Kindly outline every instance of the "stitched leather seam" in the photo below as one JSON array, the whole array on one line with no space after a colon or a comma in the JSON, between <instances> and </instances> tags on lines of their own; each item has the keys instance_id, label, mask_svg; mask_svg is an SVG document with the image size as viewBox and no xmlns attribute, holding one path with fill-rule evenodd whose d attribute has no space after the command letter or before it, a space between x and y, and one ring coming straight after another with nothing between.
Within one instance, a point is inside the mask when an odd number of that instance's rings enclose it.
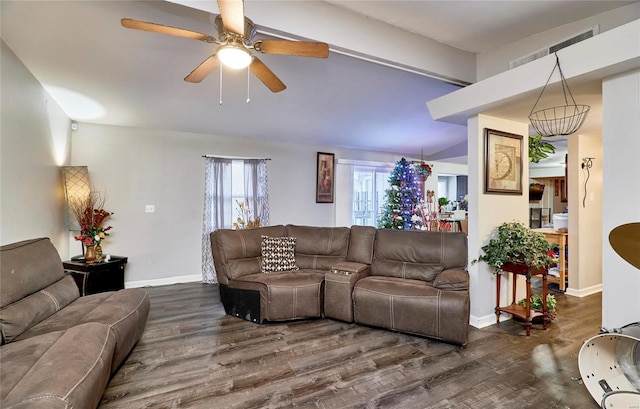
<instances>
[{"instance_id":1,"label":"stitched leather seam","mask_svg":"<svg viewBox=\"0 0 640 409\"><path fill-rule=\"evenodd\" d=\"M44 290L40 290L40 294L41 293L47 296L53 301L55 308L56 311L59 311L60 309L61 308L59 303L55 296L51 293L43 289Z\"/></svg>"},{"instance_id":2,"label":"stitched leather seam","mask_svg":"<svg viewBox=\"0 0 640 409\"><path fill-rule=\"evenodd\" d=\"M239 234L238 236L240 239L242 246L242 254L243 258L245 258L247 257L246 248L246 243L242 234Z\"/></svg>"},{"instance_id":3,"label":"stitched leather seam","mask_svg":"<svg viewBox=\"0 0 640 409\"><path fill-rule=\"evenodd\" d=\"M441 293L439 290L437 294L436 311L436 324L437 322L436 329L437 333L436 334L437 337L440 337L440 324L441 320L440 319L441 312L440 303L441 297Z\"/></svg>"},{"instance_id":4,"label":"stitched leather seam","mask_svg":"<svg viewBox=\"0 0 640 409\"><path fill-rule=\"evenodd\" d=\"M294 288L293 297L293 316L296 317L297 317L297 296L298 288Z\"/></svg>"},{"instance_id":5,"label":"stitched leather seam","mask_svg":"<svg viewBox=\"0 0 640 409\"><path fill-rule=\"evenodd\" d=\"M138 312L138 308L144 301L147 297L147 295L145 291L145 295L136 307L130 312L119 320L109 325L109 328L111 328L129 317L130 316L135 313L136 315Z\"/></svg>"},{"instance_id":6,"label":"stitched leather seam","mask_svg":"<svg viewBox=\"0 0 640 409\"><path fill-rule=\"evenodd\" d=\"M325 283L327 281L339 283L347 283L347 281L333 279L333 278L326 277L325 279Z\"/></svg>"},{"instance_id":7,"label":"stitched leather seam","mask_svg":"<svg viewBox=\"0 0 640 409\"><path fill-rule=\"evenodd\" d=\"M315 287L319 285L320 284L315 283L314 284L300 285L294 287L292 286L273 285L268 285L268 287L277 288L290 288L295 289L307 287Z\"/></svg>"},{"instance_id":8,"label":"stitched leather seam","mask_svg":"<svg viewBox=\"0 0 640 409\"><path fill-rule=\"evenodd\" d=\"M108 340L110 335L112 331L111 326L110 326L107 333L101 350L93 364L87 371L83 377L72 387L64 397L65 399L68 398L71 393L84 381L102 359L102 355L107 345Z\"/></svg>"},{"instance_id":9,"label":"stitched leather seam","mask_svg":"<svg viewBox=\"0 0 640 409\"><path fill-rule=\"evenodd\" d=\"M439 293L435 295L395 295L392 297L399 298L435 298L439 297ZM359 287L355 288L359 291L366 291L372 293L383 295L389 295L388 293Z\"/></svg>"},{"instance_id":10,"label":"stitched leather seam","mask_svg":"<svg viewBox=\"0 0 640 409\"><path fill-rule=\"evenodd\" d=\"M16 407L14 406L19 405L22 403L30 402L42 399L46 399L51 398L59 400L64 402L66 406L64 407L72 409L73 405L66 399L58 395L48 394L44 394L46 395L40 395L38 396L25 399L10 406L6 409L10 409L12 407Z\"/></svg>"},{"instance_id":11,"label":"stitched leather seam","mask_svg":"<svg viewBox=\"0 0 640 409\"><path fill-rule=\"evenodd\" d=\"M390 323L391 329L395 329L394 320L394 310L393 308L394 296L390 295L389 297L390 313Z\"/></svg>"}]
</instances>

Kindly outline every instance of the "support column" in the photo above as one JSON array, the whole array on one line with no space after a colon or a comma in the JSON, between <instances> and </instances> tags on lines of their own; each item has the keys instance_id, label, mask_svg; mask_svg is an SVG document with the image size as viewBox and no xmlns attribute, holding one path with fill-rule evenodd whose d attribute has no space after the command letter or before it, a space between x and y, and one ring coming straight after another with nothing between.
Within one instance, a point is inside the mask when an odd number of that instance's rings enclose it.
<instances>
[{"instance_id":1,"label":"support column","mask_svg":"<svg viewBox=\"0 0 640 409\"><path fill-rule=\"evenodd\" d=\"M528 188L529 184L528 155L528 123L522 123L484 115L479 115L468 118L469 220L468 244L469 248L469 261L477 258L481 253L480 249L486 242L493 229L504 222L518 221L528 225ZM522 168L523 194L519 195L491 194L484 194L485 159L484 154L484 128L503 131L523 136ZM495 323L495 297L496 279L487 263L469 264L470 282L471 311L470 324L475 327L480 328L491 325ZM506 304L507 293L502 295Z\"/></svg>"},{"instance_id":2,"label":"support column","mask_svg":"<svg viewBox=\"0 0 640 409\"><path fill-rule=\"evenodd\" d=\"M640 222L640 69L603 79L603 203L602 248L603 300L602 327L615 328L640 319L640 271L619 257L611 247L608 238L612 229L624 223Z\"/></svg>"}]
</instances>

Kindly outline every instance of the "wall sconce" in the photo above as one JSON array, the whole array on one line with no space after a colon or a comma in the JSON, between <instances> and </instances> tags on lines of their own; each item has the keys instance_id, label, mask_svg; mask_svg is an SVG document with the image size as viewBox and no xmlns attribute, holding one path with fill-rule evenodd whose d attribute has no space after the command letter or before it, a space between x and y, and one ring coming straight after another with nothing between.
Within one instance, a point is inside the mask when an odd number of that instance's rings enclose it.
<instances>
[{"instance_id":1,"label":"wall sconce","mask_svg":"<svg viewBox=\"0 0 640 409\"><path fill-rule=\"evenodd\" d=\"M85 202L90 194L90 184L87 166L65 166L61 168L65 195L66 215L66 223L69 231L80 231L81 227L71 210L73 204L81 203ZM72 260L79 260L84 258L84 247L82 244L82 255L72 257Z\"/></svg>"},{"instance_id":2,"label":"wall sconce","mask_svg":"<svg viewBox=\"0 0 640 409\"><path fill-rule=\"evenodd\" d=\"M590 169L591 169L593 165L593 161L595 158L590 157L586 157L582 159L582 162L581 167L585 172L586 170L586 176L587 174L584 184L584 191L583 204L582 202L583 207L584 209L586 205L587 191L587 184L589 180L590 174Z\"/></svg>"}]
</instances>

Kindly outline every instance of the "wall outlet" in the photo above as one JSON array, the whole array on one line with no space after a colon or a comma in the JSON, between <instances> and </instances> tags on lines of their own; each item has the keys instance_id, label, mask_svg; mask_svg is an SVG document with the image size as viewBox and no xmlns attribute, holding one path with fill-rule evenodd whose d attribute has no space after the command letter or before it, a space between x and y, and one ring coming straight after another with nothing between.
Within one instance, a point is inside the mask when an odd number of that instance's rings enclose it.
<instances>
[{"instance_id":1,"label":"wall outlet","mask_svg":"<svg viewBox=\"0 0 640 409\"><path fill-rule=\"evenodd\" d=\"M155 213L155 206L153 205L146 205L145 208L145 212L148 213Z\"/></svg>"}]
</instances>

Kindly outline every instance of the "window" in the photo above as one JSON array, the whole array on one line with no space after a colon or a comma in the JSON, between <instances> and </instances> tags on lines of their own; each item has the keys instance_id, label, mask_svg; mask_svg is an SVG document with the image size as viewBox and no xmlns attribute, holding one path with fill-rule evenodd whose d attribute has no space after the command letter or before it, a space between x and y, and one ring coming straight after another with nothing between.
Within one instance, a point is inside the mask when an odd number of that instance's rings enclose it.
<instances>
[{"instance_id":1,"label":"window","mask_svg":"<svg viewBox=\"0 0 640 409\"><path fill-rule=\"evenodd\" d=\"M449 181L448 177L444 176L438 176L438 198L443 197L448 197L449 185Z\"/></svg>"},{"instance_id":2,"label":"window","mask_svg":"<svg viewBox=\"0 0 640 409\"><path fill-rule=\"evenodd\" d=\"M352 225L375 226L383 204L385 195L385 190L390 187L388 180L390 172L389 167L361 166L353 166L353 173L352 210Z\"/></svg>"},{"instance_id":3,"label":"window","mask_svg":"<svg viewBox=\"0 0 640 409\"><path fill-rule=\"evenodd\" d=\"M225 224L224 228L232 228L232 223L238 217L236 200L241 203L245 202L246 197L245 193L244 172L244 161L240 160L233 160L231 164L231 203L228 205L233 209L231 220L225 220Z\"/></svg>"},{"instance_id":4,"label":"window","mask_svg":"<svg viewBox=\"0 0 640 409\"><path fill-rule=\"evenodd\" d=\"M202 261L203 283L216 283L216 277L211 252L210 233L217 229L229 228L233 227L233 222L238 220L236 200L245 204L249 214L244 214L245 224L239 222L239 228L249 227L249 219L258 221L263 225L269 225L269 219L268 188L266 159L249 159L235 160L228 158L205 156L205 192L203 212L202 249Z\"/></svg>"}]
</instances>

